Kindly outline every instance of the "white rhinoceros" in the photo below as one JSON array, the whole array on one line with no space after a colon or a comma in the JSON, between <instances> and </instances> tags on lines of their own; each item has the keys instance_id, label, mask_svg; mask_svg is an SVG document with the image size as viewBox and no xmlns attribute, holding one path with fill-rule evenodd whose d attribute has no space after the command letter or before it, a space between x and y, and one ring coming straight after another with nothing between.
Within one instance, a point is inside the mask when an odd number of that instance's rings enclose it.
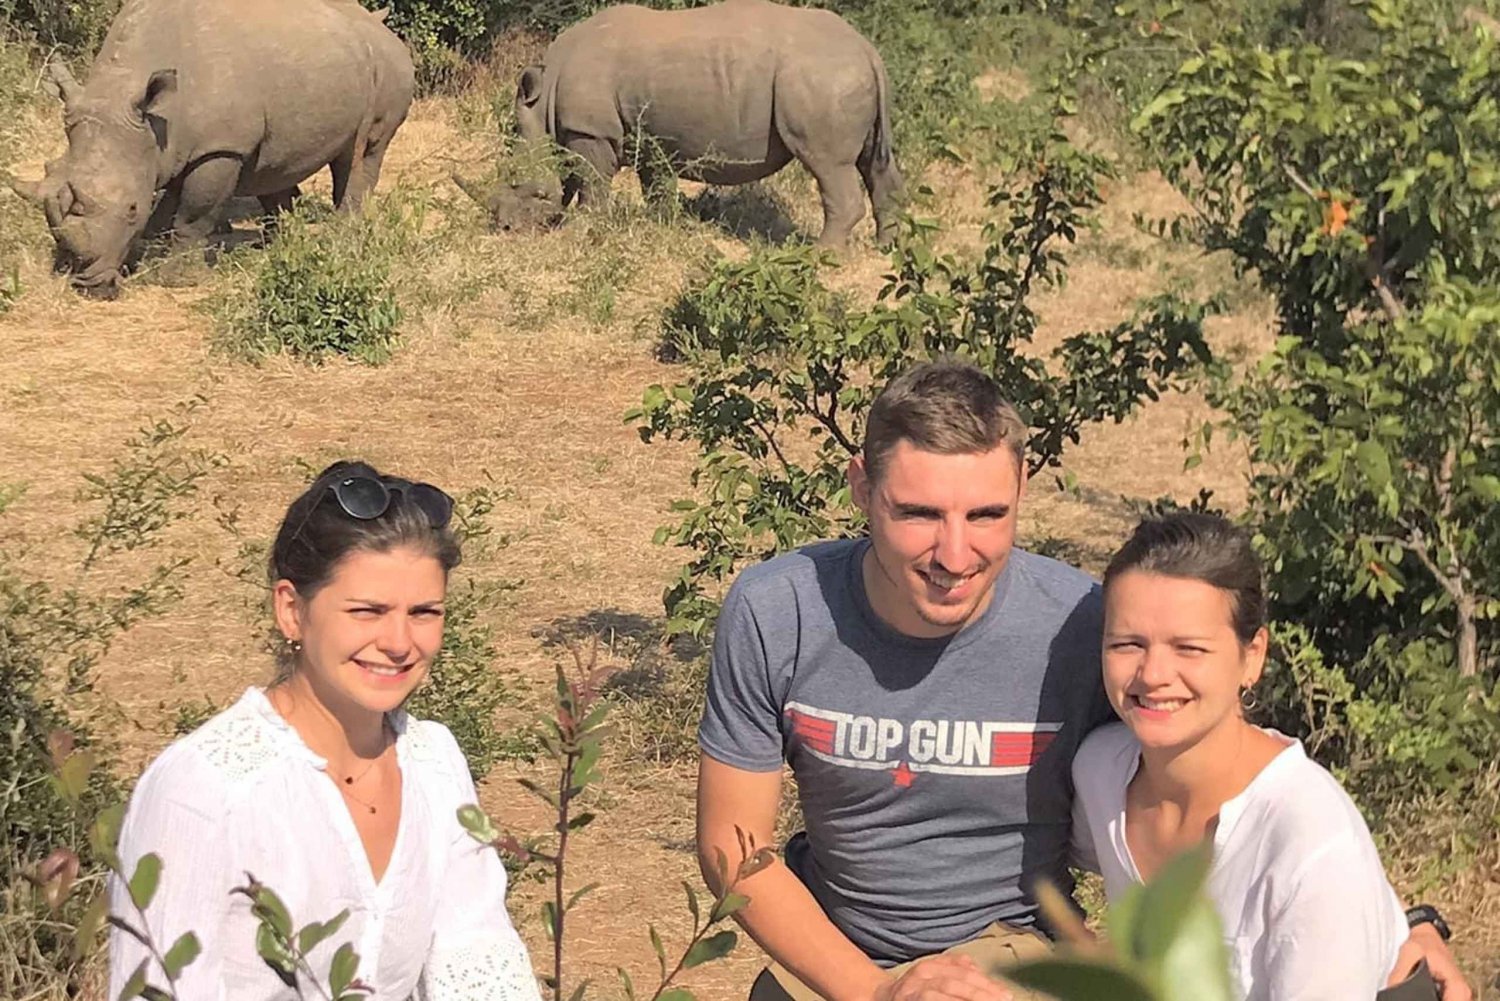
<instances>
[{"instance_id":1,"label":"white rhinoceros","mask_svg":"<svg viewBox=\"0 0 1500 1001\"><path fill-rule=\"evenodd\" d=\"M819 244L842 246L863 214L864 192L871 197L881 243L892 235L902 182L891 149L888 82L882 60L873 46L838 15L824 10L790 7L762 0L726 0L708 7L663 12L634 5L612 6L567 29L549 47L540 66L527 67L521 77L515 102L517 129L526 141L548 136L592 166L596 177L570 178L561 195L565 204L576 196L586 205L621 167L629 138L638 131L656 141L681 177L729 186L767 177L796 157L818 181L825 216ZM637 168L648 191L658 181L648 175L652 160L643 155Z\"/></svg>"},{"instance_id":2,"label":"white rhinoceros","mask_svg":"<svg viewBox=\"0 0 1500 1001\"><path fill-rule=\"evenodd\" d=\"M37 185L15 184L16 190L42 205L63 262L82 291L110 297L134 239L149 228L192 240L211 232L219 208L234 195L257 195L268 212L288 207L298 183L328 165L332 171L335 204L353 210L376 182L387 146L406 116L413 94L414 68L406 46L375 16L351 0L127 0L114 20L83 87L59 64L50 73L64 102L68 148Z\"/></svg>"}]
</instances>

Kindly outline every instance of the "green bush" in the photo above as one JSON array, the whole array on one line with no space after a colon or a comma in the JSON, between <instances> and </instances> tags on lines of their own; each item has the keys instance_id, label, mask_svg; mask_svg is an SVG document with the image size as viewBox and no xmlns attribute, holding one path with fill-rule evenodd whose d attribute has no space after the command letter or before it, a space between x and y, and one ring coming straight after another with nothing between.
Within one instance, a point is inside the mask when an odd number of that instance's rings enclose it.
<instances>
[{"instance_id":1,"label":"green bush","mask_svg":"<svg viewBox=\"0 0 1500 1001\"><path fill-rule=\"evenodd\" d=\"M374 366L386 362L399 342L397 329L403 315L391 276L393 261L409 248L421 224L385 199L385 210L337 216L317 221L318 210L301 207L279 220L267 250L244 257L246 275L212 303L220 325L219 346L230 353L251 360L283 352L318 363L338 355Z\"/></svg>"},{"instance_id":2,"label":"green bush","mask_svg":"<svg viewBox=\"0 0 1500 1001\"><path fill-rule=\"evenodd\" d=\"M1223 428L1246 442L1252 465L1248 514L1266 554L1276 618L1288 622L1270 678L1273 721L1308 738L1374 804L1431 788L1464 786L1500 754L1500 515L1500 291L1493 276L1500 253L1500 80L1493 71L1500 31L1482 15L1450 16L1446 5L1409 0L1373 0L1363 6L1369 41L1361 58L1341 58L1310 44L1268 51L1237 33L1199 49L1142 111L1137 125L1196 214L1170 226L1176 236L1228 254L1276 300L1279 338L1275 350L1248 372L1217 371L1209 397L1229 415Z\"/></svg>"}]
</instances>

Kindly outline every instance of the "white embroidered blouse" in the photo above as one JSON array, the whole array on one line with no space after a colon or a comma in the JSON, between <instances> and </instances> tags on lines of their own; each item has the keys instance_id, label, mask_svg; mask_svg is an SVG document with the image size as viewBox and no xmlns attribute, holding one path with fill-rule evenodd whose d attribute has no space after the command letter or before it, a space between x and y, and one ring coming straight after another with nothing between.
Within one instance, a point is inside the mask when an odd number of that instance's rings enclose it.
<instances>
[{"instance_id":1,"label":"white embroidered blouse","mask_svg":"<svg viewBox=\"0 0 1500 1001\"><path fill-rule=\"evenodd\" d=\"M325 764L272 707L262 690L251 688L234 704L168 748L151 764L134 790L121 832L119 852L125 873L132 873L140 856L155 852L163 862L159 887L145 915L152 935L163 952L185 931L195 931L203 951L177 979L182 1001L279 1001L293 995L259 956L249 900L230 891L245 884L247 871L282 897L297 928L350 910L342 929L310 952L310 965L326 988L332 956L347 941L359 955L358 977L373 989L372 1001L540 1001L527 952L505 910L506 873L494 850L478 845L459 827L456 810L478 800L463 755L445 726L392 713L398 764L402 773L402 812L390 865L377 884L344 800L324 772ZM110 997L116 997L148 950L116 927L110 937ZM121 880L110 886L111 913L138 920ZM150 962L150 983L165 987L161 968Z\"/></svg>"}]
</instances>

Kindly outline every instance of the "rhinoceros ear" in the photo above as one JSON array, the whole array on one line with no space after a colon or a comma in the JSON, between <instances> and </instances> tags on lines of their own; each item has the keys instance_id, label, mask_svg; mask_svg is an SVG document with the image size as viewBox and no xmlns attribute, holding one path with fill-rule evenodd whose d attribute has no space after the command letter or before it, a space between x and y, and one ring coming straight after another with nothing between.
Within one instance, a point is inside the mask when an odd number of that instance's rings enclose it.
<instances>
[{"instance_id":1,"label":"rhinoceros ear","mask_svg":"<svg viewBox=\"0 0 1500 1001\"><path fill-rule=\"evenodd\" d=\"M543 66L533 65L525 68L521 76L517 93L517 103L529 107L535 106L540 99L542 92Z\"/></svg>"},{"instance_id":2,"label":"rhinoceros ear","mask_svg":"<svg viewBox=\"0 0 1500 1001\"><path fill-rule=\"evenodd\" d=\"M177 69L162 69L152 73L148 80L143 95L136 103L136 108L143 118L149 113L161 98L176 91L178 84Z\"/></svg>"}]
</instances>

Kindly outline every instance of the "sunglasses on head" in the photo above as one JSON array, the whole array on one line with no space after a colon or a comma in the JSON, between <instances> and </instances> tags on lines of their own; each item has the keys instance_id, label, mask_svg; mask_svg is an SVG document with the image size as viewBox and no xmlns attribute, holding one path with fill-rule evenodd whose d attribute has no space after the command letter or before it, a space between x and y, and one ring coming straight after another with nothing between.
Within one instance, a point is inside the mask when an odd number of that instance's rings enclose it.
<instances>
[{"instance_id":1,"label":"sunglasses on head","mask_svg":"<svg viewBox=\"0 0 1500 1001\"><path fill-rule=\"evenodd\" d=\"M371 520L381 516L387 512L395 495L401 494L414 504L426 517L431 527L436 530L444 529L452 518L453 499L439 488L428 483L411 481L396 477L374 477L358 474L331 483L328 488L346 515L361 520Z\"/></svg>"}]
</instances>

